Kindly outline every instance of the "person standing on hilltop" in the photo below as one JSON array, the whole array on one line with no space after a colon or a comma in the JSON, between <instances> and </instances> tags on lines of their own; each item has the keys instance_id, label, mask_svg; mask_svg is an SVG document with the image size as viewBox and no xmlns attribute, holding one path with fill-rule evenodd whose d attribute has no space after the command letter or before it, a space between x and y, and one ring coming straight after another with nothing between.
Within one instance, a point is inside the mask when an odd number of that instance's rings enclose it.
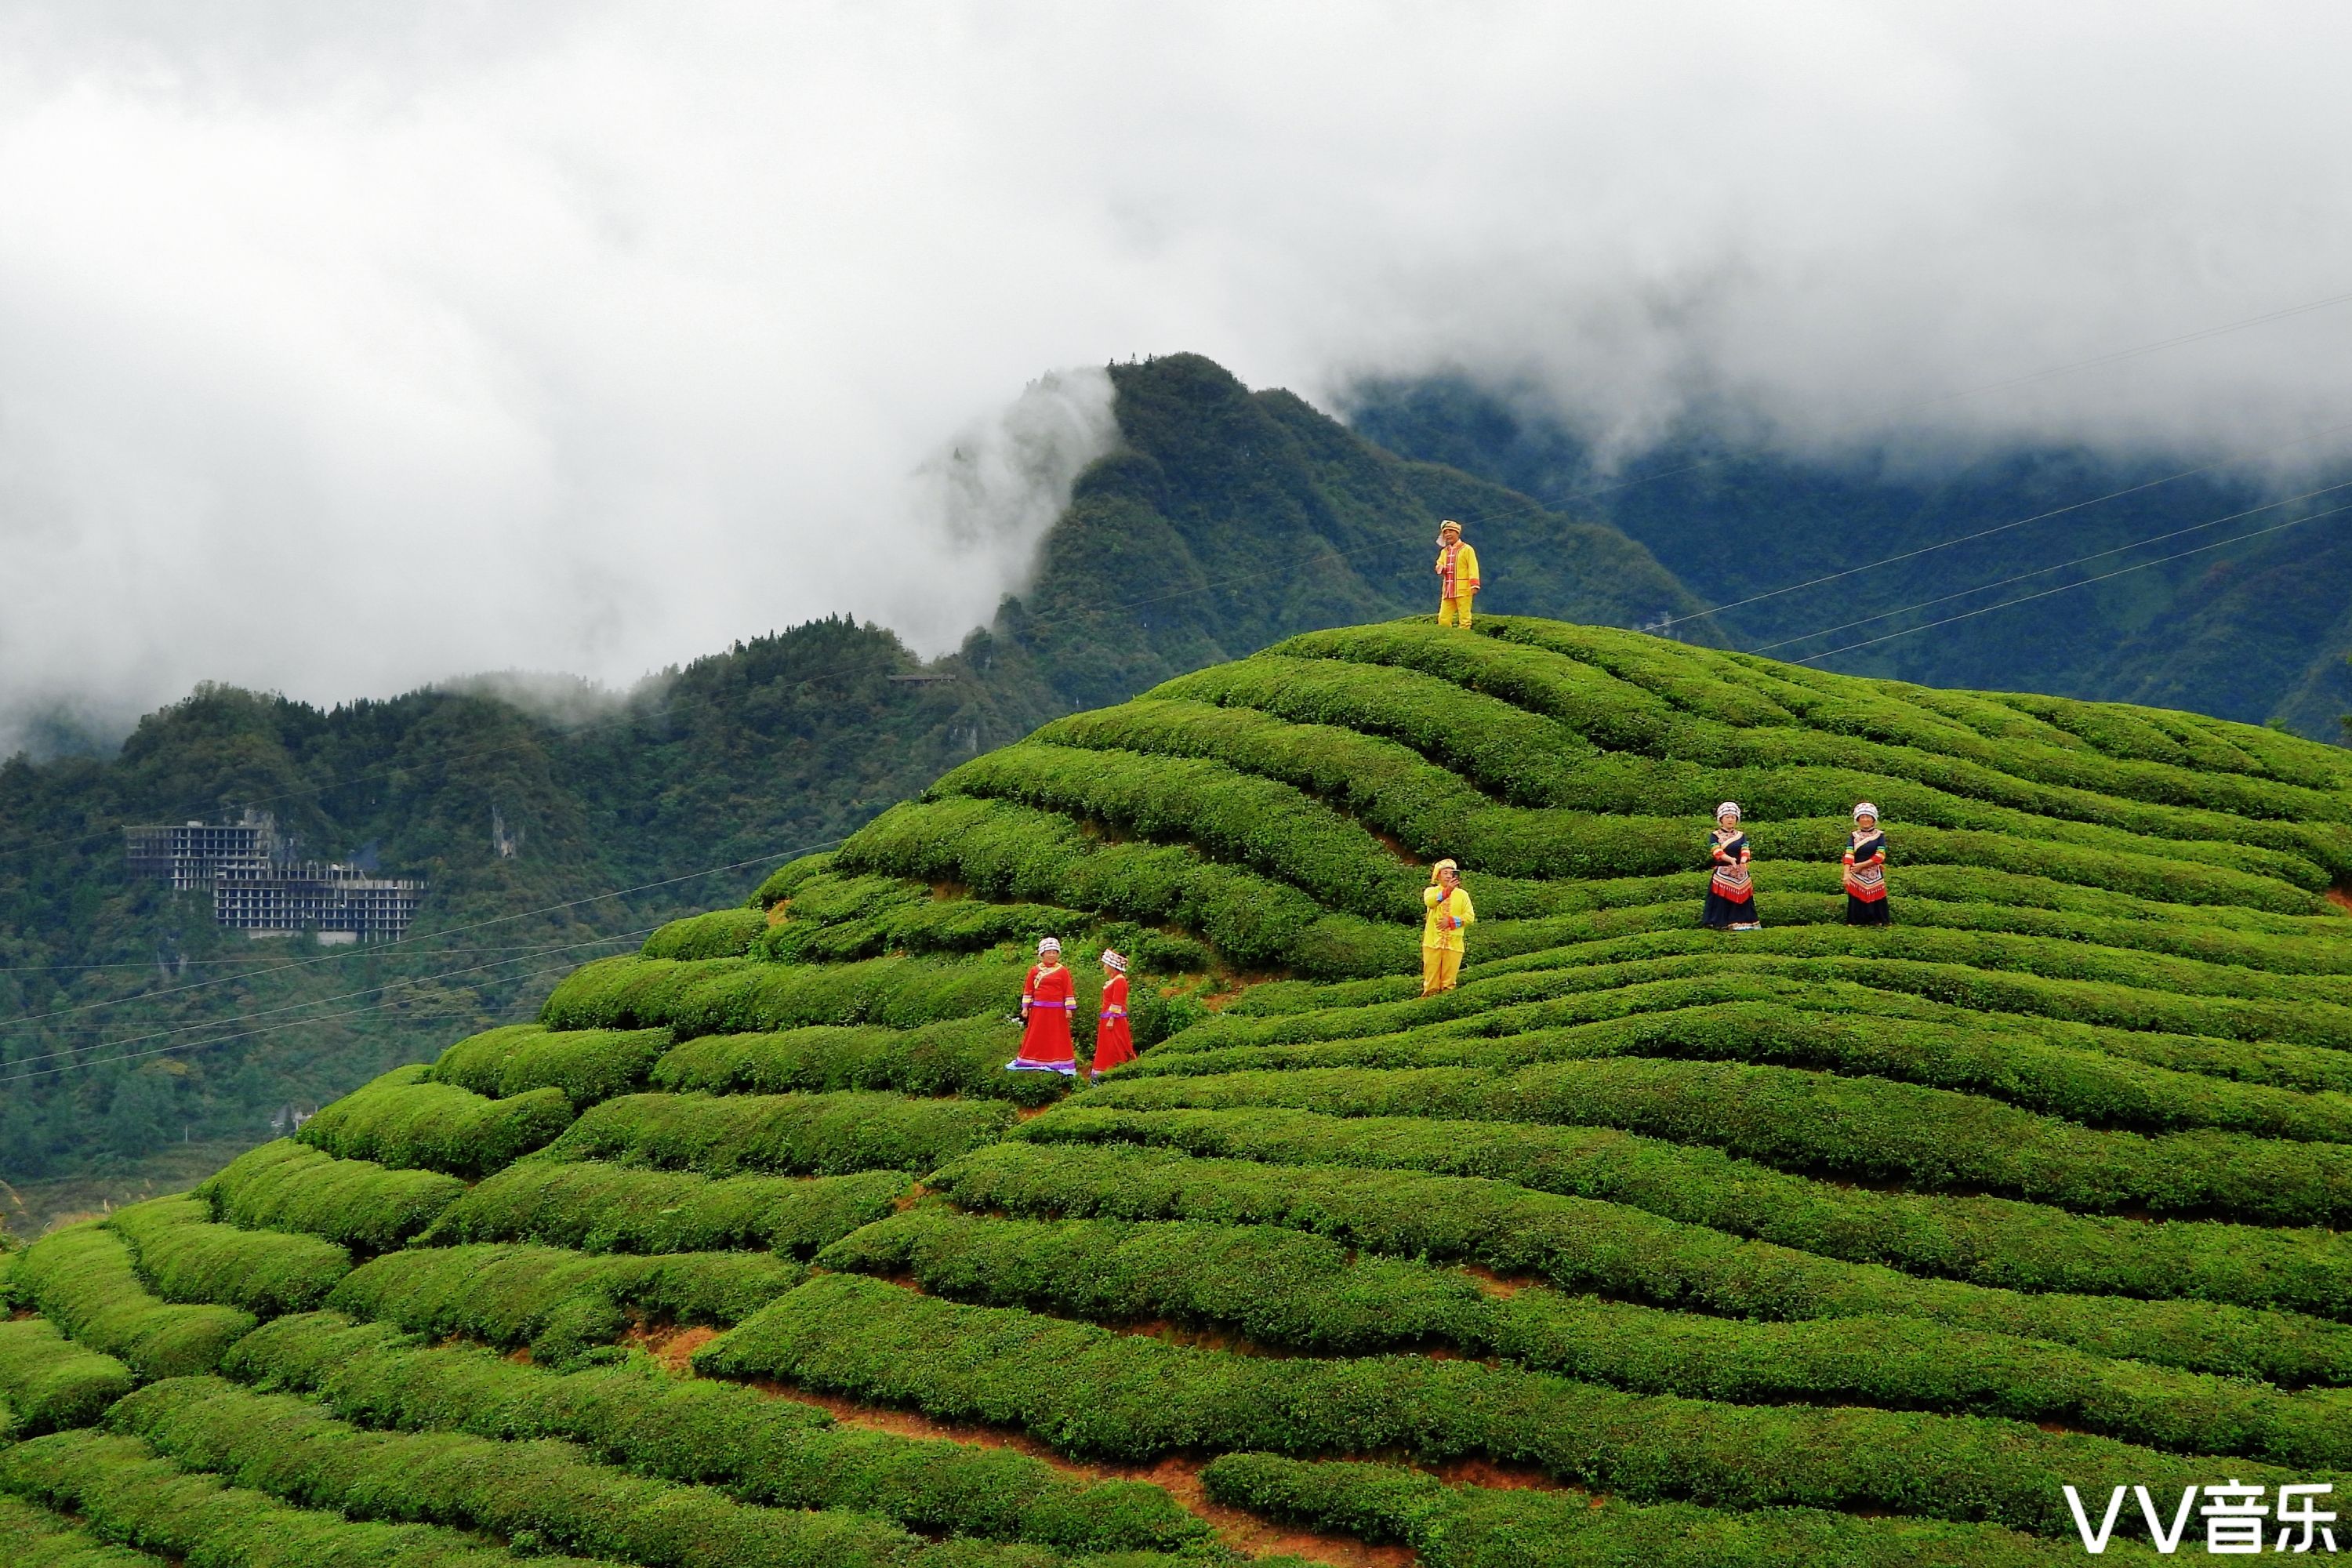
<instances>
[{"instance_id":1,"label":"person standing on hilltop","mask_svg":"<svg viewBox=\"0 0 2352 1568\"><path fill-rule=\"evenodd\" d=\"M1024 1035L1017 1057L1006 1065L1009 1071L1049 1071L1074 1078L1076 1072L1070 1017L1076 1005L1074 983L1070 971L1061 963L1059 941L1048 935L1037 944L1037 962L1025 975L1021 1004Z\"/></svg>"},{"instance_id":2,"label":"person standing on hilltop","mask_svg":"<svg viewBox=\"0 0 2352 1568\"><path fill-rule=\"evenodd\" d=\"M1465 950L1464 930L1476 919L1470 897L1461 882L1456 863L1451 858L1440 860L1433 869L1432 885L1424 889L1425 920L1423 941L1424 998L1454 989Z\"/></svg>"},{"instance_id":3,"label":"person standing on hilltop","mask_svg":"<svg viewBox=\"0 0 2352 1568\"><path fill-rule=\"evenodd\" d=\"M1886 860L1887 840L1879 825L1877 807L1864 801L1853 807L1854 826L1843 861L1843 880L1847 898L1845 922L1850 925L1883 925L1891 923L1883 868Z\"/></svg>"},{"instance_id":4,"label":"person standing on hilltop","mask_svg":"<svg viewBox=\"0 0 2352 1568\"><path fill-rule=\"evenodd\" d=\"M1438 540L1439 550L1434 569L1441 582L1441 605L1437 618L1440 626L1471 626L1474 596L1480 585L1478 559L1474 548L1463 540L1461 523L1449 518L1442 521Z\"/></svg>"},{"instance_id":5,"label":"person standing on hilltop","mask_svg":"<svg viewBox=\"0 0 2352 1568\"><path fill-rule=\"evenodd\" d=\"M1117 1067L1136 1058L1128 1008L1129 984L1127 959L1114 950L1105 949L1099 960L1106 974L1089 1079L1098 1079Z\"/></svg>"},{"instance_id":6,"label":"person standing on hilltop","mask_svg":"<svg viewBox=\"0 0 2352 1568\"><path fill-rule=\"evenodd\" d=\"M1760 930L1748 868L1751 855L1738 804L1727 801L1718 805L1709 846L1712 872L1703 913L1703 924L1713 929L1741 931Z\"/></svg>"}]
</instances>

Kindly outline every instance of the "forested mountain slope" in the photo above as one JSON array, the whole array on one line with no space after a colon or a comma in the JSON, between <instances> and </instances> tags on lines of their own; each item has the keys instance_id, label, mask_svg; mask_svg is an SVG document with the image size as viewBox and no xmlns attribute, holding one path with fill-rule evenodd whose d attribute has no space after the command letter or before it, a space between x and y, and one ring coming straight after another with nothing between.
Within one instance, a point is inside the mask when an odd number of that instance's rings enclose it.
<instances>
[{"instance_id":1,"label":"forested mountain slope","mask_svg":"<svg viewBox=\"0 0 2352 1568\"><path fill-rule=\"evenodd\" d=\"M1457 380L1368 385L1349 415L1357 432L1409 457L1452 464L1625 530L1711 605L1733 645L1788 658L1826 653L1825 668L1942 684L1994 685L2200 710L2250 722L2282 721L2311 738L2341 742L2352 689L2352 487L2343 470L2266 485L2203 455L2122 461L2068 448L1940 455L1929 450L1804 459L1692 434L1603 471L1584 444L1557 426ZM1848 651L1847 646L2078 582L2043 598ZM1983 531L1990 535L1848 576L1847 569ZM1832 578L1795 594L1773 591Z\"/></svg>"},{"instance_id":2,"label":"forested mountain slope","mask_svg":"<svg viewBox=\"0 0 2352 1568\"><path fill-rule=\"evenodd\" d=\"M242 1539L354 1551L401 1530L420 1564L553 1552L636 1563L1220 1562L1279 1548L1345 1564L2057 1563L2081 1554L2064 1496L2145 1485L2169 1514L2184 1486L2351 1482L2352 921L2332 898L2352 874L2352 756L2274 732L2176 712L1874 682L1561 622L1494 616L1470 634L1403 622L1307 634L971 760L824 854L562 981L535 1024L474 1035L364 1088L198 1188L49 1236L6 1265L20 1320L0 1325L1 1530L229 1563ZM1135 956L1140 1058L1089 1089L1004 1069L1032 943L1061 937L1090 1004L1105 940ZM1725 797L1748 810L1763 930L1696 930L1708 814ZM1459 859L1480 913L1458 991L1417 994L1419 896L1437 855ZM1836 858L1856 798L1877 802L1893 837L1893 927L1844 926ZM2128 1500L2110 1560L2153 1561Z\"/></svg>"},{"instance_id":3,"label":"forested mountain slope","mask_svg":"<svg viewBox=\"0 0 2352 1568\"><path fill-rule=\"evenodd\" d=\"M549 682L525 700L511 683L479 681L322 710L278 697L210 687L142 721L119 755L0 764L0 1183L125 1168L179 1141L256 1142L282 1107L308 1108L427 1049L436 1033L527 1013L593 939L642 929L709 900L700 870L835 840L961 761L1075 708L1120 700L1153 682L1301 630L1426 606L1436 517L1447 508L1502 519L1480 530L1494 606L1625 624L1694 602L1641 549L1610 528L1570 523L1486 482L1381 453L1283 391L1252 392L1198 355L1111 367L1125 447L1089 472L1045 542L1036 584L948 658L920 662L887 630L833 618L738 644L614 697ZM204 894L174 895L126 876L121 826L237 813L266 808L317 858L363 858L432 883L412 940L395 948L296 952L215 930Z\"/></svg>"}]
</instances>

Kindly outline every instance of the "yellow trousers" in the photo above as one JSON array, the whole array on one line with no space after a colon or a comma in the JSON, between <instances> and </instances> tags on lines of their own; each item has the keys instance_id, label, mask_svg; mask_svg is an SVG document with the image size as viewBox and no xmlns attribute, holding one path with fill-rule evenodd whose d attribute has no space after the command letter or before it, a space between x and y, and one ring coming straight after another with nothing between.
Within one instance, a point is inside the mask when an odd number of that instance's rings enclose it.
<instances>
[{"instance_id":1,"label":"yellow trousers","mask_svg":"<svg viewBox=\"0 0 2352 1568\"><path fill-rule=\"evenodd\" d=\"M1473 594L1464 594L1456 597L1443 597L1436 622L1441 626L1458 626L1465 628L1471 626Z\"/></svg>"},{"instance_id":2,"label":"yellow trousers","mask_svg":"<svg viewBox=\"0 0 2352 1568\"><path fill-rule=\"evenodd\" d=\"M1423 996L1428 996L1454 989L1457 984L1459 969L1464 956L1461 950L1423 946L1422 951L1423 963Z\"/></svg>"}]
</instances>

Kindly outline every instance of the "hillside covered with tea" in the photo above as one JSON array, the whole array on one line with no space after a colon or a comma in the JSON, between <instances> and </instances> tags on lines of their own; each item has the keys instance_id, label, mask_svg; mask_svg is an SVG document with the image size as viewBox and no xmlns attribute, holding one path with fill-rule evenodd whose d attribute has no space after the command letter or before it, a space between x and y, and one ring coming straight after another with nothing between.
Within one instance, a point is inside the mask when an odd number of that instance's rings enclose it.
<instances>
[{"instance_id":1,"label":"hillside covered with tea","mask_svg":"<svg viewBox=\"0 0 2352 1568\"><path fill-rule=\"evenodd\" d=\"M2099 1515L2113 1487L2146 1487L2168 1513L2185 1486L2330 1483L2352 1501L2352 754L2190 713L1876 682L1562 622L1483 616L1471 633L1405 622L1308 633L974 757L824 855L562 982L537 1022L479 1033L370 1084L196 1188L53 1234L0 1261L15 1311L0 1342L0 1561L56 1565L628 1563L646 1568L1224 1563L2018 1565L2081 1560L2068 1485ZM1107 944L1132 959L1139 1058L1088 1088L1006 1068L1032 949L1051 933L1075 960L1083 1061ZM1456 859L1478 910L1458 990L1420 995L1421 897L1438 858ZM1746 809L1762 930L1701 930L1709 818L1724 799ZM1877 804L1891 840L1892 927L1845 926L1838 859L1858 799ZM2137 1504L2125 1503L2107 1561L2155 1561Z\"/></svg>"}]
</instances>

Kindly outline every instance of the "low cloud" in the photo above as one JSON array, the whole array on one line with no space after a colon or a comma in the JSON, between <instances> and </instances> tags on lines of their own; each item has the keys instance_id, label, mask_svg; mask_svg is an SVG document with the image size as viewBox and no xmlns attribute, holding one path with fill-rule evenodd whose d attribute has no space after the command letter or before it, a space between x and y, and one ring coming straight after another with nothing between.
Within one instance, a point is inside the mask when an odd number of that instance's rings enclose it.
<instances>
[{"instance_id":1,"label":"low cloud","mask_svg":"<svg viewBox=\"0 0 2352 1568\"><path fill-rule=\"evenodd\" d=\"M215 678L321 700L393 691L469 668L564 668L609 685L808 616L849 610L944 647L1019 581L1068 476L1105 442L1099 376L1040 373L1187 348L1330 404L1358 377L1465 369L1629 451L1692 416L1804 450L2076 441L2116 451L2249 452L2352 418L2342 377L2352 302L1969 396L1960 392L2352 290L2352 149L2336 122L2351 17L2315 4L2206 10L2091 5L886 6L174 6L61 0L0 10L0 731L41 710L125 717ZM2296 462L2341 458L2340 434L2288 453Z\"/></svg>"}]
</instances>

